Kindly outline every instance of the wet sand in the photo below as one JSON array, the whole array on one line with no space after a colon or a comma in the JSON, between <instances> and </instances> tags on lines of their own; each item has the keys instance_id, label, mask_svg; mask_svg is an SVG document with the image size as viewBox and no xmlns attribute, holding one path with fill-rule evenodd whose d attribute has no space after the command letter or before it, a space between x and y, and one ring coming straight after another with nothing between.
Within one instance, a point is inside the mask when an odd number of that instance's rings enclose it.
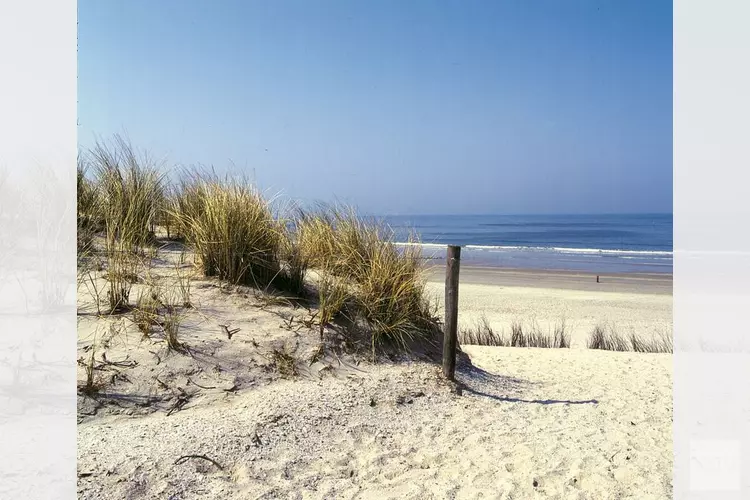
<instances>
[{"instance_id":1,"label":"wet sand","mask_svg":"<svg viewBox=\"0 0 750 500\"><path fill-rule=\"evenodd\" d=\"M599 275L599 284L596 274L576 271L540 270L517 269L471 266L462 266L460 270L460 282L465 284L539 288L552 289L564 289L594 292L598 290L602 292L672 294L673 278L671 274L653 273L605 274ZM444 267L436 266L430 269L428 278L430 282L444 282Z\"/></svg>"}]
</instances>

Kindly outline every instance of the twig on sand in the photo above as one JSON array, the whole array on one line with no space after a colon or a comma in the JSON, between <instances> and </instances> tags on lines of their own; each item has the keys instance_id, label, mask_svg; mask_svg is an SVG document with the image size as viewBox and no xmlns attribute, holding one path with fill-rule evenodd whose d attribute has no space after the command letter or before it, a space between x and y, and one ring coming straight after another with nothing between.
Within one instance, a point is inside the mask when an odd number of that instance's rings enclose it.
<instances>
[{"instance_id":1,"label":"twig on sand","mask_svg":"<svg viewBox=\"0 0 750 500\"><path fill-rule=\"evenodd\" d=\"M214 386L203 386L195 382L190 378L189 379L189 376L187 380L194 385L200 388L205 389L216 389L216 387Z\"/></svg>"},{"instance_id":2,"label":"twig on sand","mask_svg":"<svg viewBox=\"0 0 750 500\"><path fill-rule=\"evenodd\" d=\"M160 380L157 375L157 377L155 377L155 379L164 389L169 390L170 390L170 387L165 383Z\"/></svg>"},{"instance_id":3,"label":"twig on sand","mask_svg":"<svg viewBox=\"0 0 750 500\"><path fill-rule=\"evenodd\" d=\"M229 325L228 325L223 324L219 325L227 335L228 339L231 340L232 336L241 330L239 329L241 328L236 328L231 330L230 331L228 327Z\"/></svg>"},{"instance_id":4,"label":"twig on sand","mask_svg":"<svg viewBox=\"0 0 750 500\"><path fill-rule=\"evenodd\" d=\"M284 328L291 331L292 328L292 324L295 318L294 315L289 315L291 316L287 319L289 320L284 320L284 323L283 328Z\"/></svg>"},{"instance_id":5,"label":"twig on sand","mask_svg":"<svg viewBox=\"0 0 750 500\"><path fill-rule=\"evenodd\" d=\"M137 361L133 360L113 361L106 359L106 353L103 352L101 357L104 364L113 366L117 367L132 368L138 365Z\"/></svg>"},{"instance_id":6,"label":"twig on sand","mask_svg":"<svg viewBox=\"0 0 750 500\"><path fill-rule=\"evenodd\" d=\"M177 411L180 411L189 401L189 396L184 393L179 396L173 405L167 413L167 416L169 416Z\"/></svg>"},{"instance_id":7,"label":"twig on sand","mask_svg":"<svg viewBox=\"0 0 750 500\"><path fill-rule=\"evenodd\" d=\"M191 458L200 459L208 461L215 465L217 468L223 471L224 469L219 463L209 457L205 455L185 455L178 458L174 463L174 465L179 465L185 462Z\"/></svg>"},{"instance_id":8,"label":"twig on sand","mask_svg":"<svg viewBox=\"0 0 750 500\"><path fill-rule=\"evenodd\" d=\"M161 362L161 358L157 353L153 351L148 351L152 354L157 358L157 362L156 365L159 365Z\"/></svg>"}]
</instances>

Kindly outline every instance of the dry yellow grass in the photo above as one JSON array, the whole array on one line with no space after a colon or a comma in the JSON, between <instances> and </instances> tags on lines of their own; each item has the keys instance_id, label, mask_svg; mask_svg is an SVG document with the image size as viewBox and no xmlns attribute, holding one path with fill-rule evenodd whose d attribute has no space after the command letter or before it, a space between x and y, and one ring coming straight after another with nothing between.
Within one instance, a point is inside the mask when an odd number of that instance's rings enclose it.
<instances>
[{"instance_id":1,"label":"dry yellow grass","mask_svg":"<svg viewBox=\"0 0 750 500\"><path fill-rule=\"evenodd\" d=\"M394 244L392 232L381 222L359 217L353 209L344 207L324 207L315 212L302 214L297 222L297 241L302 257L309 265L338 278L348 280L349 285L347 289L354 314L364 320L370 329L372 350L382 343L390 343L405 349L411 341L432 341L438 330L435 315L431 308L425 292L425 268L420 249L417 245L400 248Z\"/></svg>"},{"instance_id":2,"label":"dry yellow grass","mask_svg":"<svg viewBox=\"0 0 750 500\"><path fill-rule=\"evenodd\" d=\"M112 144L97 144L86 157L93 167L95 178L89 182L83 169L79 170L79 215L82 221L93 219L102 220L109 314L130 309L130 290L142 271L146 248L154 239L154 228L157 223L165 224L194 250L204 275L237 285L246 285L265 290L272 287L300 295L304 293L306 269L315 268L324 277L317 288L321 331L344 309L370 333L372 350L384 343L406 349L411 341L435 341L439 323L425 293L424 263L419 246L398 247L394 243L392 231L383 223L361 217L350 207L324 207L309 213L302 213L291 221L275 215L270 202L244 178L221 178L214 173L196 169L186 171L178 185L171 187L147 156L140 155L123 139L116 137ZM178 286L182 295L182 306L190 306L189 281L181 274Z\"/></svg>"},{"instance_id":3,"label":"dry yellow grass","mask_svg":"<svg viewBox=\"0 0 750 500\"><path fill-rule=\"evenodd\" d=\"M205 276L214 276L231 283L262 287L269 286L281 273L280 256L284 234L280 224L273 216L268 203L250 183L243 179L222 179L215 175L197 171L189 174L182 182L171 213L179 231L199 256Z\"/></svg>"}]
</instances>

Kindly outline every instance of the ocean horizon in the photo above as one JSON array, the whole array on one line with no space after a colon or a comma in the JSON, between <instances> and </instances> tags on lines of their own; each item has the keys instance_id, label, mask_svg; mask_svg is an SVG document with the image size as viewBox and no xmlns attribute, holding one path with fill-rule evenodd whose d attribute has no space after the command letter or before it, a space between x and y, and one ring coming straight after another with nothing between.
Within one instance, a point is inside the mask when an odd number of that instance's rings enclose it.
<instances>
[{"instance_id":1,"label":"ocean horizon","mask_svg":"<svg viewBox=\"0 0 750 500\"><path fill-rule=\"evenodd\" d=\"M572 215L402 215L381 217L394 231L397 242L408 243L410 234L416 234L428 257L442 258L441 249L450 244L463 246L462 261L470 265L527 269L567 270L600 273L650 273L671 274L673 267L673 214L576 214Z\"/></svg>"}]
</instances>

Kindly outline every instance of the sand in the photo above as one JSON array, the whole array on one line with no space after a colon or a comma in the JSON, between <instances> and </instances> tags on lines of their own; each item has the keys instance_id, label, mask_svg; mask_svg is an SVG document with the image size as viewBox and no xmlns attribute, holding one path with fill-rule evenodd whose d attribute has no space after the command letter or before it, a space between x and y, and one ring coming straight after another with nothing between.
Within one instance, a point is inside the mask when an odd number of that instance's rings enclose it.
<instances>
[{"instance_id":1,"label":"sand","mask_svg":"<svg viewBox=\"0 0 750 500\"><path fill-rule=\"evenodd\" d=\"M461 364L457 377L466 387L460 395L439 377L439 367L425 362L372 364L355 356L327 356L309 365L319 340L318 332L303 325L307 310L270 302L246 289L230 289L196 276L191 284L193 309L185 313L180 339L190 346L192 355L168 352L157 334L147 339L124 319L114 322L89 315L92 303L84 286L79 291L79 355L86 361L93 338L110 363L98 362L98 376L107 383L96 398L79 396L78 462L79 498L373 498L499 498L631 499L671 498L672 456L671 355L665 354L620 353L583 349L586 326L603 318L655 330L671 323L671 293L623 283L619 289L595 290L574 284L575 279L530 273L508 285L462 271L461 322L484 312L500 325L506 317L533 313L538 322L555 319L563 312L576 327L572 349L534 349L464 346L472 364ZM300 359L299 376L287 380L276 371L271 352L286 349ZM168 251L152 274L165 285L175 280ZM219 324L241 329L229 339ZM543 287L525 286L529 277ZM440 282L428 285L439 296ZM79 366L79 379L85 379L84 367ZM563 279L565 287L549 282Z\"/></svg>"},{"instance_id":2,"label":"sand","mask_svg":"<svg viewBox=\"0 0 750 500\"><path fill-rule=\"evenodd\" d=\"M600 276L600 282L596 283L596 276L584 273L467 268L461 270L459 293L459 328L472 328L483 315L497 332L509 332L512 323L517 322L526 327L536 326L547 333L564 322L570 335L572 347L585 347L592 329L598 325L614 329L624 335L635 333L646 338L672 332L672 309L671 276L663 275ZM441 307L444 300L444 277L435 271L430 277L428 288L439 299Z\"/></svg>"}]
</instances>

